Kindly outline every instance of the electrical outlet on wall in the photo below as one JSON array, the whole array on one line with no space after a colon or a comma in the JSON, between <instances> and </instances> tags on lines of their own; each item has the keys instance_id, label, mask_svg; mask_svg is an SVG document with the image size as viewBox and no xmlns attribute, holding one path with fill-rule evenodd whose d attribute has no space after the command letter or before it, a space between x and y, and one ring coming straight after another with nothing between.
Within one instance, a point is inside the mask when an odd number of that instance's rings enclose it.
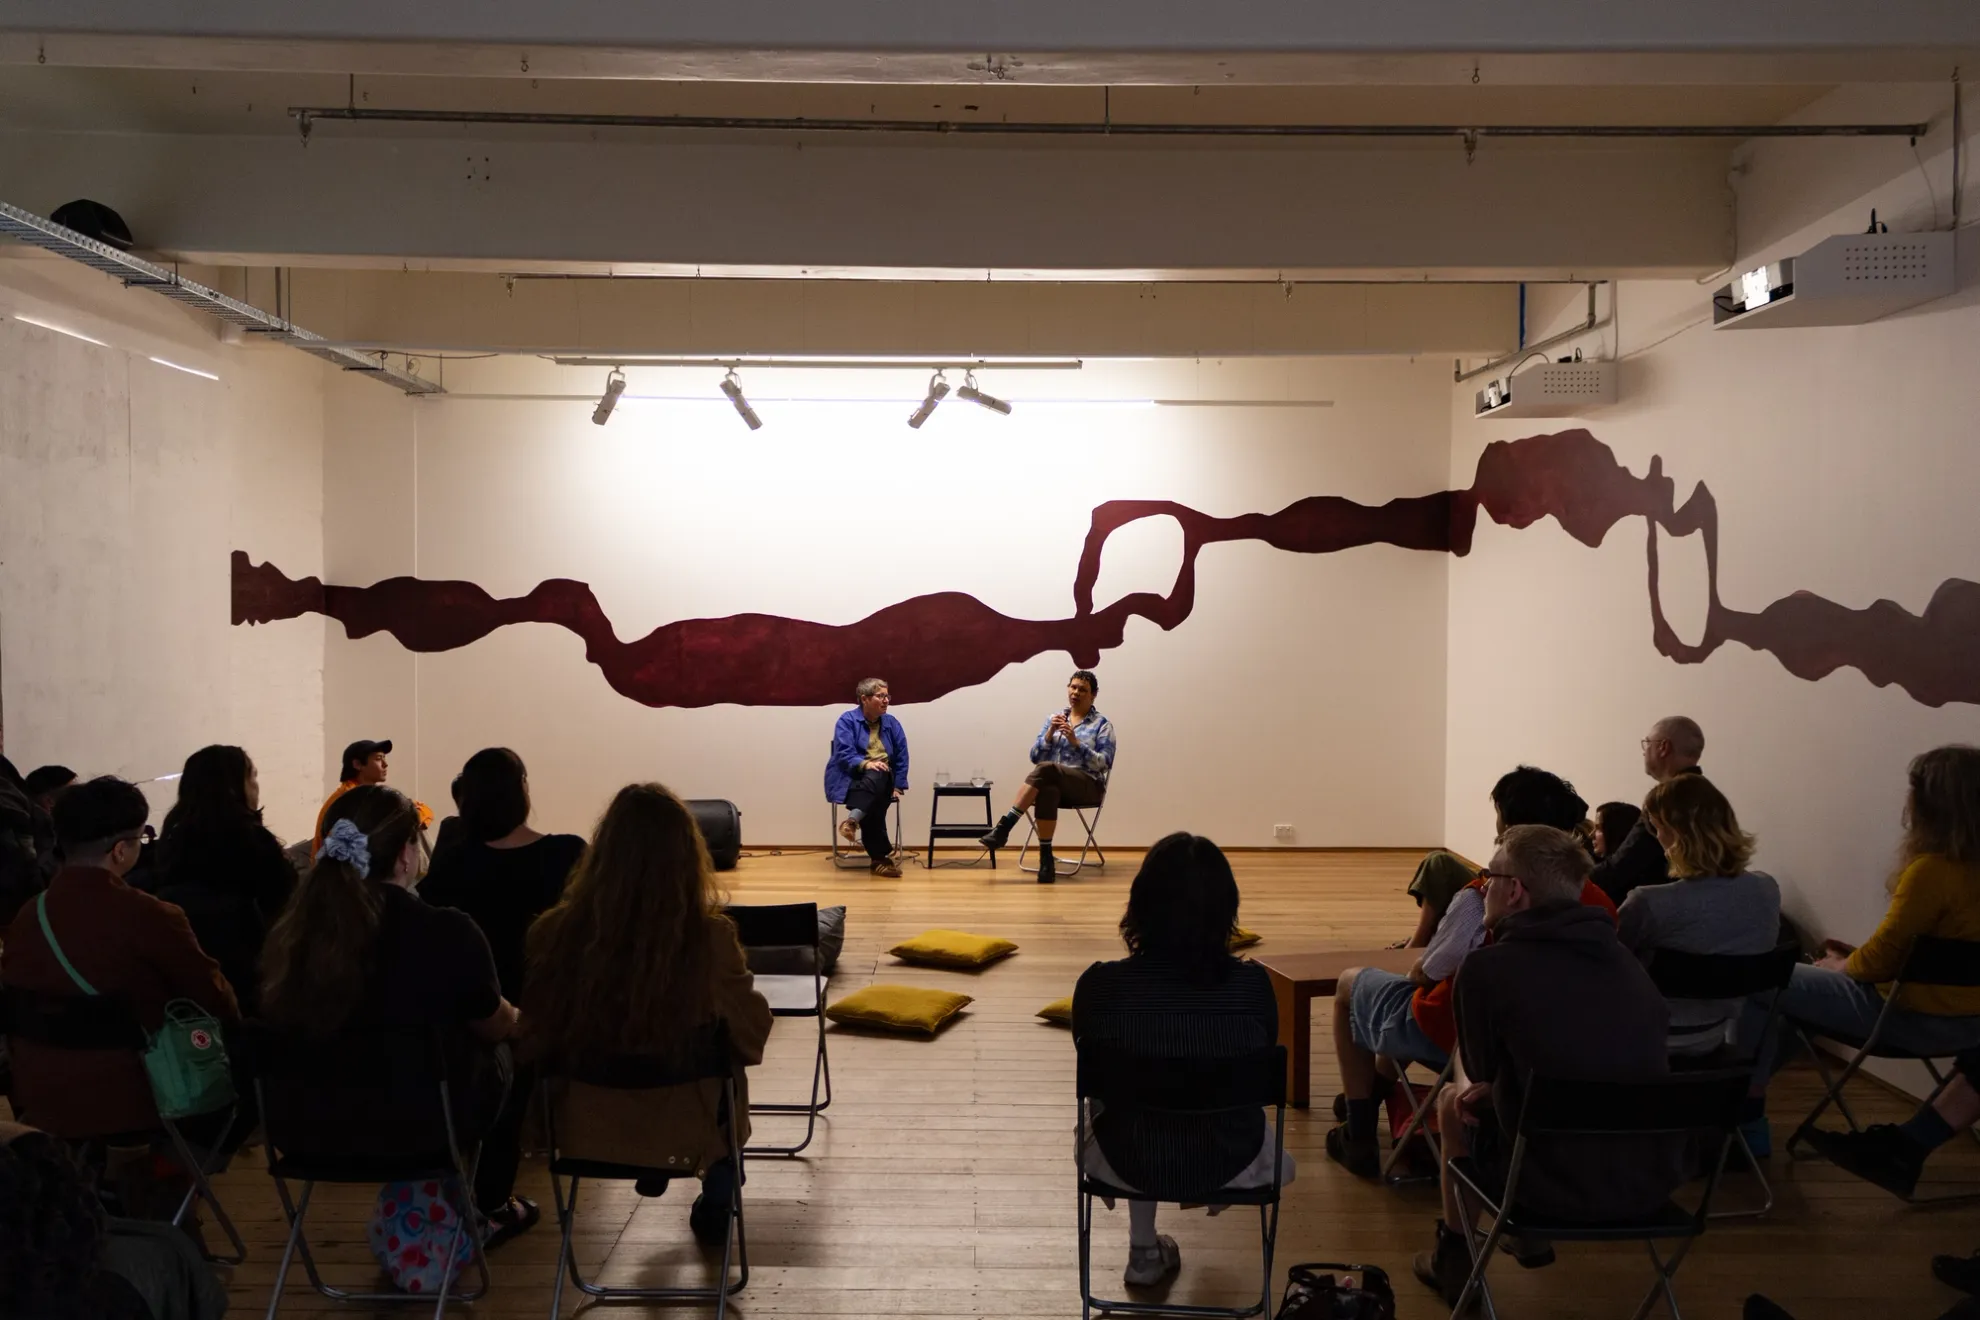
<instances>
[{"instance_id":1,"label":"electrical outlet on wall","mask_svg":"<svg viewBox=\"0 0 1980 1320\"><path fill-rule=\"evenodd\" d=\"M1273 826L1273 834L1276 842L1285 843L1290 842L1294 835L1294 826L1288 823L1278 823Z\"/></svg>"}]
</instances>

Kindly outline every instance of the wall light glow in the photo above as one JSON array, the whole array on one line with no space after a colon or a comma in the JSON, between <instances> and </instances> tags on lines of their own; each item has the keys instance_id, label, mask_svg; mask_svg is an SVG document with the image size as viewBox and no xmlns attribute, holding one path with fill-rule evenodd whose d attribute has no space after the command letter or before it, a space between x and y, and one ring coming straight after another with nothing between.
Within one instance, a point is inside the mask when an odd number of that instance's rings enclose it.
<instances>
[{"instance_id":1,"label":"wall light glow","mask_svg":"<svg viewBox=\"0 0 1980 1320\"><path fill-rule=\"evenodd\" d=\"M14 319L30 325L80 340L98 346L109 347L105 342L73 330L14 312Z\"/></svg>"},{"instance_id":2,"label":"wall light glow","mask_svg":"<svg viewBox=\"0 0 1980 1320\"><path fill-rule=\"evenodd\" d=\"M188 374L215 381L219 379L217 374L176 363L156 356L150 356L149 361Z\"/></svg>"}]
</instances>

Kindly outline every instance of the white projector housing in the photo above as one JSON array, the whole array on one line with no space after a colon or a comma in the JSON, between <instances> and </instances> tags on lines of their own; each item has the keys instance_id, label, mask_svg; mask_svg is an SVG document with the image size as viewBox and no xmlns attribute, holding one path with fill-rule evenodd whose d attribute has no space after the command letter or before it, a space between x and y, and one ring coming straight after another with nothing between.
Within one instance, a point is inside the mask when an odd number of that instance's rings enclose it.
<instances>
[{"instance_id":1,"label":"white projector housing","mask_svg":"<svg viewBox=\"0 0 1980 1320\"><path fill-rule=\"evenodd\" d=\"M1860 234L1831 236L1801 255L1743 273L1713 294L1714 329L1852 325L1874 321L1898 311L1951 294L1956 287L1955 236L1947 231L1900 234Z\"/></svg>"},{"instance_id":2,"label":"white projector housing","mask_svg":"<svg viewBox=\"0 0 1980 1320\"><path fill-rule=\"evenodd\" d=\"M1578 416L1592 408L1616 402L1615 362L1578 361L1541 364L1504 379L1491 381L1474 395L1475 417L1555 417Z\"/></svg>"}]
</instances>

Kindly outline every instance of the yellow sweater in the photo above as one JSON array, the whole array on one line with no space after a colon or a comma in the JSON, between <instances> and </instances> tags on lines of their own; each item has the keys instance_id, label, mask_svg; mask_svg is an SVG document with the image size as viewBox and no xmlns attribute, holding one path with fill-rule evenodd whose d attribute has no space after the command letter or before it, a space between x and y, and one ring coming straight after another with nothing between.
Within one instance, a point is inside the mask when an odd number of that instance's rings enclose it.
<instances>
[{"instance_id":1,"label":"yellow sweater","mask_svg":"<svg viewBox=\"0 0 1980 1320\"><path fill-rule=\"evenodd\" d=\"M1921 935L1980 941L1980 873L1938 855L1926 855L1912 862L1899 876L1888 911L1872 936L1850 956L1844 970L1854 980L1885 986L1898 975L1914 940ZM1980 987L1913 986L1902 989L1897 1006L1908 1010L1942 1016L1980 1016Z\"/></svg>"}]
</instances>

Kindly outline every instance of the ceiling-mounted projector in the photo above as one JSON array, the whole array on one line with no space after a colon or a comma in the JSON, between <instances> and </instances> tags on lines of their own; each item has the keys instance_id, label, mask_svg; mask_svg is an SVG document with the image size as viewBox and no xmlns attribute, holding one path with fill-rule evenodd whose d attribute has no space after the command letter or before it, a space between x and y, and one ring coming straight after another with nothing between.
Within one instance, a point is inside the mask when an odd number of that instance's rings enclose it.
<instances>
[{"instance_id":1,"label":"ceiling-mounted projector","mask_svg":"<svg viewBox=\"0 0 1980 1320\"><path fill-rule=\"evenodd\" d=\"M1863 324L1954 292L1956 276L1954 235L1948 231L1901 234L1875 233L1840 235L1826 239L1804 253L1743 272L1713 295L1713 328L1753 328Z\"/></svg>"},{"instance_id":2,"label":"ceiling-mounted projector","mask_svg":"<svg viewBox=\"0 0 1980 1320\"><path fill-rule=\"evenodd\" d=\"M1615 363L1577 360L1544 364L1489 382L1474 395L1475 417L1551 417L1578 416L1592 408L1616 402Z\"/></svg>"}]
</instances>

